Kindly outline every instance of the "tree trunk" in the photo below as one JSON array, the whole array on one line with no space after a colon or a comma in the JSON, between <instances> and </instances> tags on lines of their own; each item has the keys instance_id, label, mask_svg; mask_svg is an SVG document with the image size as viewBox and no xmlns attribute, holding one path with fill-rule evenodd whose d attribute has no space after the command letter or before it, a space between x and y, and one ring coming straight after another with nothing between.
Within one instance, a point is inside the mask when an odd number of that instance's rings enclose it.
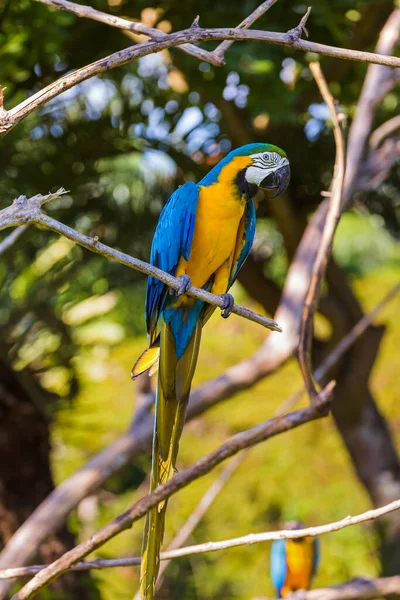
<instances>
[{"instance_id":1,"label":"tree trunk","mask_svg":"<svg viewBox=\"0 0 400 600\"><path fill-rule=\"evenodd\" d=\"M46 400L43 393L29 372L16 373L6 362L0 359L0 548L3 547L15 531L54 488L50 467L49 421L44 410ZM53 584L52 589L61 598L95 599L99 597L96 590L91 583L90 577L85 573L69 573ZM39 549L37 560L41 563L51 562L74 545L74 536L64 527L58 534L48 539ZM0 598L5 598L10 581L2 581L0 585Z\"/></svg>"}]
</instances>

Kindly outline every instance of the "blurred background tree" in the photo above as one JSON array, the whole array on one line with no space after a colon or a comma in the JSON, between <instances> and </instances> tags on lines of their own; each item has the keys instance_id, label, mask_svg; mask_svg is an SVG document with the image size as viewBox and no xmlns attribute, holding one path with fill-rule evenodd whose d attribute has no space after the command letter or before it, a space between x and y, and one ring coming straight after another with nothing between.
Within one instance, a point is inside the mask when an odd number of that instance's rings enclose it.
<instances>
[{"instance_id":1,"label":"blurred background tree","mask_svg":"<svg viewBox=\"0 0 400 600\"><path fill-rule=\"evenodd\" d=\"M256 243L236 293L261 304L269 314L275 311L288 265L308 219L330 181L334 152L333 138L326 122L328 116L307 65L316 56L247 41L234 44L226 54L227 66L218 69L176 50L149 56L76 86L24 120L2 140L0 189L3 207L21 193L29 196L64 186L72 192L47 208L57 219L146 261L156 220L169 193L186 180L197 180L231 148L257 140L278 144L287 150L293 168L290 192L280 201L260 201ZM30 228L0 260L0 456L0 545L4 543L58 482L128 426L131 412L129 369L141 347L144 330L143 309L145 282L141 275L74 246L47 231ZM395 164L388 178L373 190L356 192L354 210L344 216L329 269L314 346L317 363L363 314L353 286L367 308L380 290L400 276L400 253L395 241L400 232L399 169ZM8 108L62 75L144 38L26 0L0 0L0 72ZM369 379L384 331L382 327L371 327L332 373L338 381L333 415L356 472L374 505L400 496L400 465L388 429L369 388ZM270 525L279 517L299 516L316 521L336 514L331 506L321 512L310 505L318 471L312 468L314 440L310 432L291 438L307 445L302 466L273 449L275 468L268 467L268 478L276 492L265 497L257 482L266 468L261 450L254 453L254 481L249 483L246 497L236 501L235 531ZM187 28L198 13L203 27L235 26L257 6L256 0L229 3L218 0L159 1L91 0L92 7L139 21L167 32ZM308 21L313 40L344 47L373 51L379 32L394 7L389 0L319 0ZM216 556L174 562L161 592L165 598L250 598L244 578L236 573L249 550L243 549L236 559ZM149 470L148 456L112 479L96 498L94 513L84 502L65 530L42 546L40 560L47 561L73 542L73 533L86 534L131 497ZM393 516L367 544L363 535L341 534L360 555L347 573L338 541L332 553L340 566L326 568L326 580L358 574L357 568L400 573L399 517ZM264 333L236 321L216 328L222 344L208 339L198 377L201 382L249 353ZM322 58L322 66L332 89L349 121L354 114L366 70L365 64ZM96 574L97 587L81 574L61 581L54 593L75 591L78 597L129 598L132 574ZM204 445L211 447L222 433L260 419L255 406L244 417L236 400L236 413L219 406L208 418L213 425ZM257 28L285 32L297 23L306 6L280 1L257 24ZM345 514L369 504L348 468L344 483L336 481L336 494L355 499L331 503ZM386 95L377 112L374 128L399 113L398 86ZM267 417L292 387L275 379L268 383ZM281 479L297 468L310 502L293 495ZM339 441L329 439L326 460L334 478L340 480L342 467L331 461L330 444L348 464ZM185 494L187 506L177 504L174 528L202 489L197 484ZM202 540L232 532L227 523L198 529ZM266 578L267 564L260 551L254 562L254 580ZM243 342L240 356L227 349L229 336L239 333ZM116 414L112 414L113 377L122 379ZM388 411L396 391L386 383L385 410L398 422L399 413ZM115 543L108 548L130 553L141 537L135 532L131 546ZM251 493L258 499L253 522L243 515L252 509ZM188 442L206 426L200 421L189 430ZM183 442L182 465L195 458ZM210 358L217 349L221 360L216 372ZM293 363L281 377L298 378ZM392 356L396 338L391 337L385 356ZM249 394L265 400L259 387ZM320 424L310 426L310 431L325 430Z\"/></svg>"}]
</instances>

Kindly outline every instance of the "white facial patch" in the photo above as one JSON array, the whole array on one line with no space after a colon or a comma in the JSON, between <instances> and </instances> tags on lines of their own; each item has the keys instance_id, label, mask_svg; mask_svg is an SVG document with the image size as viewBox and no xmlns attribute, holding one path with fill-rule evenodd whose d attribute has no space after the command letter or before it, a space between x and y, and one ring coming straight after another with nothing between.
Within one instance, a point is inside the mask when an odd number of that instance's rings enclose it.
<instances>
[{"instance_id":1,"label":"white facial patch","mask_svg":"<svg viewBox=\"0 0 400 600\"><path fill-rule=\"evenodd\" d=\"M248 182L259 186L264 179L270 174L274 172L278 169L289 164L288 159L279 155L277 152L262 152L264 153L254 154L249 157L253 159L253 164L246 169L245 177Z\"/></svg>"}]
</instances>

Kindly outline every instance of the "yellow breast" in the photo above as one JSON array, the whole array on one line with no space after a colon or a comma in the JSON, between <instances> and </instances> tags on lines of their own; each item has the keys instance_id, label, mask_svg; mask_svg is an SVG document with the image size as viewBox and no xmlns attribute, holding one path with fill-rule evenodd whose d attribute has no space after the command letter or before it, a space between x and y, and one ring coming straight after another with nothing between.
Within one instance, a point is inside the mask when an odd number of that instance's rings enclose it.
<instances>
[{"instance_id":1,"label":"yellow breast","mask_svg":"<svg viewBox=\"0 0 400 600\"><path fill-rule=\"evenodd\" d=\"M314 548L312 538L306 538L301 541L288 540L286 547L286 555L288 571L284 587L282 591L283 596L290 592L302 589L308 589L311 583L314 557Z\"/></svg>"},{"instance_id":2,"label":"yellow breast","mask_svg":"<svg viewBox=\"0 0 400 600\"><path fill-rule=\"evenodd\" d=\"M249 157L237 157L222 170L217 182L209 186L200 188L192 246L188 261L181 260L178 268L177 275L188 274L191 278L194 286L201 287L225 264L229 263L235 251L239 227L245 208L245 199L240 197L235 181L238 172L250 163ZM226 269L226 281L225 292L230 270Z\"/></svg>"}]
</instances>

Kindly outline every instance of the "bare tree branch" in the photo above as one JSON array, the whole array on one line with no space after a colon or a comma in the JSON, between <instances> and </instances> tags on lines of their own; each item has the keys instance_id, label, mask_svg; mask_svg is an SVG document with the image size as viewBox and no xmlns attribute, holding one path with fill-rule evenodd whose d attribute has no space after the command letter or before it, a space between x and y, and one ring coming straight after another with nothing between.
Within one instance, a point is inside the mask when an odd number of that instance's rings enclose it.
<instances>
[{"instance_id":1,"label":"bare tree branch","mask_svg":"<svg viewBox=\"0 0 400 600\"><path fill-rule=\"evenodd\" d=\"M330 382L322 392L318 393L312 373L311 354L311 348L313 336L313 320L319 298L319 294L333 242L333 238L341 213L340 209L345 171L345 145L334 101L320 67L319 63L314 62L309 65L324 100L329 108L334 128L334 135L336 147L336 154L330 201L320 245L313 268L310 284L304 305L298 353L300 365L310 399L313 404L318 404L321 398L328 397L334 387L334 382Z\"/></svg>"},{"instance_id":2,"label":"bare tree branch","mask_svg":"<svg viewBox=\"0 0 400 600\"><path fill-rule=\"evenodd\" d=\"M323 525L299 529L282 530L269 532L254 533L239 537L215 542L209 542L185 547L161 553L160 559L167 561L184 556L207 553L247 545L285 539L297 539L305 537L316 537L352 526L379 519L385 515L400 509L400 499L378 508L353 516L348 516L340 520ZM101 569L115 567L139 565L141 561L140 557L87 561L72 565L71 570L78 570ZM0 579L21 577L36 573L42 573L53 565L36 565L34 566L0 571ZM12 599L30 598L34 595L16 595ZM348 596L332 596L332 600L343 600ZM318 590L314 590L315 596L310 596L310 600L320 598L317 594ZM396 590L400 591L400 576L397 576L398 581ZM64 555L72 554L78 547ZM358 595L353 598L364 598ZM166 486L159 486L158 490ZM32 581L39 578L35 577ZM326 589L335 589L336 587Z\"/></svg>"},{"instance_id":3,"label":"bare tree branch","mask_svg":"<svg viewBox=\"0 0 400 600\"><path fill-rule=\"evenodd\" d=\"M26 600L35 596L39 590L68 570L81 559L119 533L131 527L133 523L143 517L150 509L177 492L188 484L211 471L215 466L244 449L255 445L265 440L295 428L305 423L321 418L324 415L313 407L308 408L269 420L233 436L214 451L198 460L190 467L177 474L165 484L159 486L151 493L137 502L127 511L115 519L84 542L65 554L38 574L11 598L14 600Z\"/></svg>"},{"instance_id":4,"label":"bare tree branch","mask_svg":"<svg viewBox=\"0 0 400 600\"><path fill-rule=\"evenodd\" d=\"M32 112L63 92L81 82L146 55L169 48L197 42L225 40L242 41L251 40L280 45L308 52L313 52L329 56L362 62L374 63L391 67L400 67L400 58L340 48L302 40L299 33L305 28L304 17L298 26L286 33L281 33L230 28L203 29L199 27L194 27L135 45L112 54L64 76L28 98L10 110L0 113L0 138L9 131L19 122Z\"/></svg>"},{"instance_id":5,"label":"bare tree branch","mask_svg":"<svg viewBox=\"0 0 400 600\"><path fill-rule=\"evenodd\" d=\"M57 233L98 254L158 279L173 289L178 291L180 284L179 279L149 264L121 252L103 244L95 237L86 236L42 213L40 209L43 204L63 195L67 192L62 188L57 192L46 196L38 195L28 199L25 195L15 199L12 205L0 211L0 230L13 226L29 223L40 225ZM232 309L233 313L255 322L274 331L281 331L279 325L274 321L247 308L235 304ZM204 290L192 286L186 293L191 296L222 308L224 304L221 298Z\"/></svg>"},{"instance_id":6,"label":"bare tree branch","mask_svg":"<svg viewBox=\"0 0 400 600\"><path fill-rule=\"evenodd\" d=\"M201 544L185 547L169 552L167 558L171 559L189 555L198 554L217 551L244 545L251 545L257 543L285 539L297 539L307 536L314 537L335 531L354 525L370 521L375 520L387 514L400 509L400 499L379 508L370 510L355 516L348 516L338 521L318 526L294 530L283 530L272 532L264 532L253 534L216 542L208 542ZM165 555L161 553L162 559L165 559Z\"/></svg>"}]
</instances>

